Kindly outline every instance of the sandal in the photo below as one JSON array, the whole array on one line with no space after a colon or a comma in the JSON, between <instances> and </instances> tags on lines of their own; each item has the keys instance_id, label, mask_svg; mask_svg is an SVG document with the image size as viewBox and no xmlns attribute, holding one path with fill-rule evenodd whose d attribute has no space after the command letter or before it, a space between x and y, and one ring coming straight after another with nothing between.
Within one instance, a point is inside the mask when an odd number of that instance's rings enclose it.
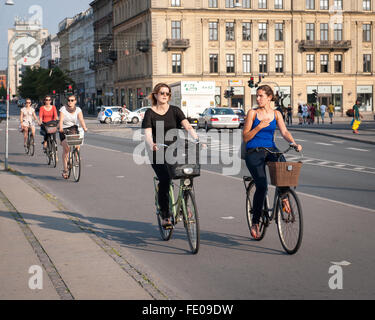
<instances>
[{"instance_id":1,"label":"sandal","mask_svg":"<svg viewBox=\"0 0 375 320\"><path fill-rule=\"evenodd\" d=\"M163 219L162 223L162 227L165 229L169 229L173 228L173 226L169 218L165 219Z\"/></svg>"},{"instance_id":2,"label":"sandal","mask_svg":"<svg viewBox=\"0 0 375 320\"><path fill-rule=\"evenodd\" d=\"M63 170L62 175L62 176L64 179L68 179L69 178L68 173L68 171Z\"/></svg>"},{"instance_id":3,"label":"sandal","mask_svg":"<svg viewBox=\"0 0 375 320\"><path fill-rule=\"evenodd\" d=\"M251 227L250 232L252 237L256 240L260 239L259 230L259 225L257 224L255 224Z\"/></svg>"}]
</instances>

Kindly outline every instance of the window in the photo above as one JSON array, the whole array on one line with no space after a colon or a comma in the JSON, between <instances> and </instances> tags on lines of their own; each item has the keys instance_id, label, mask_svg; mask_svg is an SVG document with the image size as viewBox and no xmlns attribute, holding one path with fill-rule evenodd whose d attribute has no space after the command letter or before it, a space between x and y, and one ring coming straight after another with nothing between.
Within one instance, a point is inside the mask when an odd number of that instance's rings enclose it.
<instances>
[{"instance_id":1,"label":"window","mask_svg":"<svg viewBox=\"0 0 375 320\"><path fill-rule=\"evenodd\" d=\"M172 39L181 39L181 21L172 21Z\"/></svg>"},{"instance_id":2,"label":"window","mask_svg":"<svg viewBox=\"0 0 375 320\"><path fill-rule=\"evenodd\" d=\"M284 55L282 54L276 54L275 57L275 64L276 66L275 71L278 73L282 73L284 72L283 63L283 59Z\"/></svg>"},{"instance_id":3,"label":"window","mask_svg":"<svg viewBox=\"0 0 375 320\"><path fill-rule=\"evenodd\" d=\"M309 41L314 41L315 39L315 24L311 23L307 23L306 26L306 40Z\"/></svg>"},{"instance_id":4,"label":"window","mask_svg":"<svg viewBox=\"0 0 375 320\"><path fill-rule=\"evenodd\" d=\"M251 55L249 54L243 54L243 72L246 73L251 73Z\"/></svg>"},{"instance_id":5,"label":"window","mask_svg":"<svg viewBox=\"0 0 375 320\"><path fill-rule=\"evenodd\" d=\"M308 54L307 57L307 72L310 73L314 73L315 71L315 55L313 54Z\"/></svg>"},{"instance_id":6,"label":"window","mask_svg":"<svg viewBox=\"0 0 375 320\"><path fill-rule=\"evenodd\" d=\"M275 40L278 41L283 41L284 39L283 40L284 28L284 24L282 23L276 23L275 26Z\"/></svg>"},{"instance_id":7,"label":"window","mask_svg":"<svg viewBox=\"0 0 375 320\"><path fill-rule=\"evenodd\" d=\"M363 57L363 72L371 72L371 54L364 54Z\"/></svg>"},{"instance_id":8,"label":"window","mask_svg":"<svg viewBox=\"0 0 375 320\"><path fill-rule=\"evenodd\" d=\"M235 5L234 1L236 0L226 0L225 3L225 7L228 8L234 8L234 3Z\"/></svg>"},{"instance_id":9,"label":"window","mask_svg":"<svg viewBox=\"0 0 375 320\"><path fill-rule=\"evenodd\" d=\"M172 73L181 73L181 54L172 54Z\"/></svg>"},{"instance_id":10,"label":"window","mask_svg":"<svg viewBox=\"0 0 375 320\"><path fill-rule=\"evenodd\" d=\"M335 63L334 61L334 65L335 73L341 73L342 71L342 63L343 55L341 54L336 54L334 57Z\"/></svg>"},{"instance_id":11,"label":"window","mask_svg":"<svg viewBox=\"0 0 375 320\"><path fill-rule=\"evenodd\" d=\"M218 73L218 54L210 54L209 58L210 60L210 73Z\"/></svg>"},{"instance_id":12,"label":"window","mask_svg":"<svg viewBox=\"0 0 375 320\"><path fill-rule=\"evenodd\" d=\"M259 41L267 41L267 23L259 23Z\"/></svg>"},{"instance_id":13,"label":"window","mask_svg":"<svg viewBox=\"0 0 375 320\"><path fill-rule=\"evenodd\" d=\"M327 0L320 0L320 9L323 10L328 10L329 8L329 1Z\"/></svg>"},{"instance_id":14,"label":"window","mask_svg":"<svg viewBox=\"0 0 375 320\"><path fill-rule=\"evenodd\" d=\"M315 0L306 0L306 9L313 10L315 9Z\"/></svg>"},{"instance_id":15,"label":"window","mask_svg":"<svg viewBox=\"0 0 375 320\"><path fill-rule=\"evenodd\" d=\"M226 25L226 40L229 41L233 41L235 40L234 23L235 22L227 22Z\"/></svg>"},{"instance_id":16,"label":"window","mask_svg":"<svg viewBox=\"0 0 375 320\"><path fill-rule=\"evenodd\" d=\"M343 0L334 0L334 5L335 9L340 10L344 9L343 8Z\"/></svg>"},{"instance_id":17,"label":"window","mask_svg":"<svg viewBox=\"0 0 375 320\"><path fill-rule=\"evenodd\" d=\"M181 1L179 0L172 0L171 3L172 8L173 7L177 7L181 6Z\"/></svg>"},{"instance_id":18,"label":"window","mask_svg":"<svg viewBox=\"0 0 375 320\"><path fill-rule=\"evenodd\" d=\"M218 23L216 22L209 22L209 39L210 41L214 41L218 40Z\"/></svg>"},{"instance_id":19,"label":"window","mask_svg":"<svg viewBox=\"0 0 375 320\"><path fill-rule=\"evenodd\" d=\"M265 73L269 72L266 70L268 70L267 65L267 54L260 54L259 57L259 72L261 73Z\"/></svg>"},{"instance_id":20,"label":"window","mask_svg":"<svg viewBox=\"0 0 375 320\"><path fill-rule=\"evenodd\" d=\"M371 42L371 24L363 24L363 42Z\"/></svg>"},{"instance_id":21,"label":"window","mask_svg":"<svg viewBox=\"0 0 375 320\"><path fill-rule=\"evenodd\" d=\"M328 68L329 70L328 62L329 60L329 56L327 54L323 54L320 56L321 68L321 73L327 73L329 72Z\"/></svg>"},{"instance_id":22,"label":"window","mask_svg":"<svg viewBox=\"0 0 375 320\"><path fill-rule=\"evenodd\" d=\"M257 0L259 1L258 4L258 8L261 9L267 9L267 0Z\"/></svg>"},{"instance_id":23,"label":"window","mask_svg":"<svg viewBox=\"0 0 375 320\"><path fill-rule=\"evenodd\" d=\"M275 9L283 9L283 0L275 0Z\"/></svg>"},{"instance_id":24,"label":"window","mask_svg":"<svg viewBox=\"0 0 375 320\"><path fill-rule=\"evenodd\" d=\"M243 0L242 3L242 7L245 8L251 8L251 1L249 0Z\"/></svg>"},{"instance_id":25,"label":"window","mask_svg":"<svg viewBox=\"0 0 375 320\"><path fill-rule=\"evenodd\" d=\"M371 0L363 0L363 10L366 11L371 11Z\"/></svg>"},{"instance_id":26,"label":"window","mask_svg":"<svg viewBox=\"0 0 375 320\"><path fill-rule=\"evenodd\" d=\"M218 0L209 0L209 8L217 8L218 6Z\"/></svg>"},{"instance_id":27,"label":"window","mask_svg":"<svg viewBox=\"0 0 375 320\"><path fill-rule=\"evenodd\" d=\"M343 39L343 28L342 23L336 23L338 24L334 24L334 40L337 41L342 41Z\"/></svg>"},{"instance_id":28,"label":"window","mask_svg":"<svg viewBox=\"0 0 375 320\"><path fill-rule=\"evenodd\" d=\"M326 41L330 40L328 38L329 34L328 23L321 23L320 26L320 40L322 41Z\"/></svg>"},{"instance_id":29,"label":"window","mask_svg":"<svg viewBox=\"0 0 375 320\"><path fill-rule=\"evenodd\" d=\"M251 24L250 22L246 22L242 24L242 35L243 33L242 40L245 41L251 41Z\"/></svg>"},{"instance_id":30,"label":"window","mask_svg":"<svg viewBox=\"0 0 375 320\"><path fill-rule=\"evenodd\" d=\"M234 73L235 71L235 63L234 59L235 55L233 54L227 54L226 57L226 72L229 73Z\"/></svg>"}]
</instances>

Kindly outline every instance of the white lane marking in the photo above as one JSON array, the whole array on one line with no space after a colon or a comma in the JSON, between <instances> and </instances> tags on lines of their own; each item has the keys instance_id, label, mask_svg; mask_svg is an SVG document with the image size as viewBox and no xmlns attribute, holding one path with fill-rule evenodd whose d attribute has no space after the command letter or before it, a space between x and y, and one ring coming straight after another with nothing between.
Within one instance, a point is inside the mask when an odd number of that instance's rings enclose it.
<instances>
[{"instance_id":1,"label":"white lane marking","mask_svg":"<svg viewBox=\"0 0 375 320\"><path fill-rule=\"evenodd\" d=\"M125 176L117 176L115 177L120 179L122 178L125 178Z\"/></svg>"},{"instance_id":2,"label":"white lane marking","mask_svg":"<svg viewBox=\"0 0 375 320\"><path fill-rule=\"evenodd\" d=\"M365 170L365 168L361 167L356 167L358 168L354 168L354 170Z\"/></svg>"},{"instance_id":3,"label":"white lane marking","mask_svg":"<svg viewBox=\"0 0 375 320\"><path fill-rule=\"evenodd\" d=\"M346 165L342 164L337 164L333 166L337 167L344 167Z\"/></svg>"},{"instance_id":4,"label":"white lane marking","mask_svg":"<svg viewBox=\"0 0 375 320\"><path fill-rule=\"evenodd\" d=\"M318 142L315 143L319 145L329 146L333 146L333 144L324 143Z\"/></svg>"},{"instance_id":5,"label":"white lane marking","mask_svg":"<svg viewBox=\"0 0 375 320\"><path fill-rule=\"evenodd\" d=\"M326 161L325 161L323 162L318 163L318 165L325 165L332 162Z\"/></svg>"},{"instance_id":6,"label":"white lane marking","mask_svg":"<svg viewBox=\"0 0 375 320\"><path fill-rule=\"evenodd\" d=\"M334 140L329 142L333 143L337 143L342 144L346 141L344 141Z\"/></svg>"},{"instance_id":7,"label":"white lane marking","mask_svg":"<svg viewBox=\"0 0 375 320\"><path fill-rule=\"evenodd\" d=\"M363 152L368 152L370 151L366 149L352 148L345 148L348 150L358 151Z\"/></svg>"},{"instance_id":8,"label":"white lane marking","mask_svg":"<svg viewBox=\"0 0 375 320\"><path fill-rule=\"evenodd\" d=\"M305 142L307 140L301 139L295 139L295 141Z\"/></svg>"},{"instance_id":9,"label":"white lane marking","mask_svg":"<svg viewBox=\"0 0 375 320\"><path fill-rule=\"evenodd\" d=\"M227 220L231 220L236 219L234 217L230 216L228 217L221 217L221 219Z\"/></svg>"}]
</instances>

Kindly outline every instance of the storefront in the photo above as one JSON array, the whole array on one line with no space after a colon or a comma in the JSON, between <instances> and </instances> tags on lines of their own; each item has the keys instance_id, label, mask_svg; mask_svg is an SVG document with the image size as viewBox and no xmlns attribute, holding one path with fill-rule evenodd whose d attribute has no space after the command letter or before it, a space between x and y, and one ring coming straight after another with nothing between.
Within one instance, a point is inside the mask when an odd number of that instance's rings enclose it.
<instances>
[{"instance_id":1,"label":"storefront","mask_svg":"<svg viewBox=\"0 0 375 320\"><path fill-rule=\"evenodd\" d=\"M343 86L307 86L307 103L310 104L316 103L316 100L314 94L315 89L318 94L318 101L320 105L324 105L329 106L327 105L334 104L336 112L343 112Z\"/></svg>"},{"instance_id":2,"label":"storefront","mask_svg":"<svg viewBox=\"0 0 375 320\"><path fill-rule=\"evenodd\" d=\"M361 103L360 111L366 111L370 112L374 110L373 107L373 86L369 85L367 86L357 86L357 98Z\"/></svg>"}]
</instances>

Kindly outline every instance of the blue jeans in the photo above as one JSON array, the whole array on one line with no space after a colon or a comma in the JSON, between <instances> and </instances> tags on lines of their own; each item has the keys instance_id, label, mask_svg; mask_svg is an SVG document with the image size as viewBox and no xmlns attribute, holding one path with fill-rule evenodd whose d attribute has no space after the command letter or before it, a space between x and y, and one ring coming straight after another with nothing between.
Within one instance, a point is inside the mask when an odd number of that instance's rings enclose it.
<instances>
[{"instance_id":1,"label":"blue jeans","mask_svg":"<svg viewBox=\"0 0 375 320\"><path fill-rule=\"evenodd\" d=\"M255 182L256 187L256 191L254 195L253 202L252 212L253 216L252 221L253 224L257 224L259 223L263 207L268 189L268 184L266 172L266 162L277 162L277 156L269 153L267 151L263 150L256 151L256 149L249 149L245 157L246 165L251 175ZM281 193L283 193L289 189L289 187L280 188ZM285 157L282 155L280 158L280 162L286 162ZM272 151L279 152L278 148L267 148Z\"/></svg>"}]
</instances>

